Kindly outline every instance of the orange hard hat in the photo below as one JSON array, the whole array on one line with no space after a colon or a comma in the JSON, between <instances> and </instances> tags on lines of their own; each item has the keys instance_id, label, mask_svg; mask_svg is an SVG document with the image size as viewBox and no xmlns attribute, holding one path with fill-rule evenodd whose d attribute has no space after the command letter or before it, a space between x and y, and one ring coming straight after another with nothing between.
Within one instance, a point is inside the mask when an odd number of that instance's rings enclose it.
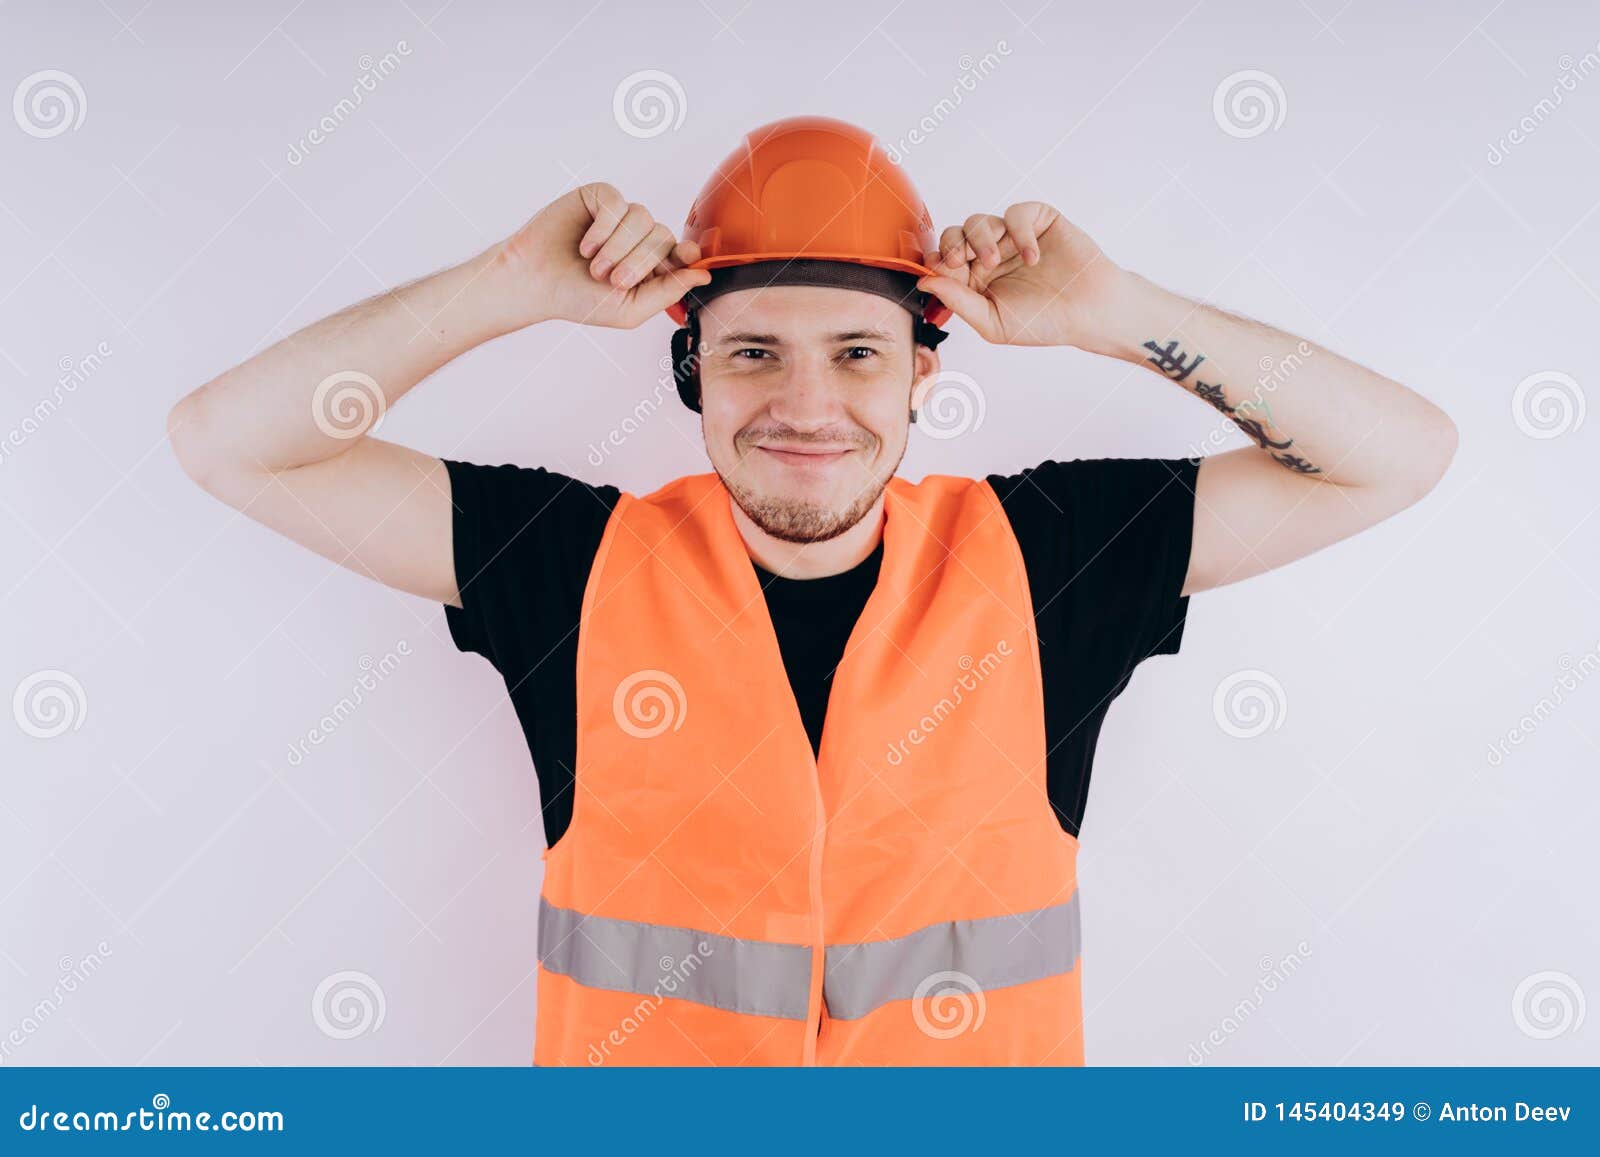
<instances>
[{"instance_id":1,"label":"orange hard hat","mask_svg":"<svg viewBox=\"0 0 1600 1157\"><path fill-rule=\"evenodd\" d=\"M938 248L931 216L911 181L869 132L834 118L802 116L778 120L751 131L710 177L688 213L681 239L698 243L702 256L689 267L707 269L793 259L851 263L921 276L936 272L923 263L924 254ZM927 295L922 316L932 327L947 321L952 311L934 296ZM667 307L667 313L682 326L689 312L682 299Z\"/></svg>"}]
</instances>

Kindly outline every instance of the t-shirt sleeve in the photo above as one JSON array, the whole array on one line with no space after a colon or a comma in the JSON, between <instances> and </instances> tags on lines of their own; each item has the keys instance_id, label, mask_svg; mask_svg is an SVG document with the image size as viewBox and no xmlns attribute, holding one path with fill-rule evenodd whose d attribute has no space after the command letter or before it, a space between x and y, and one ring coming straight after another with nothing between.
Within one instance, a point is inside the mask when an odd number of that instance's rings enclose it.
<instances>
[{"instance_id":1,"label":"t-shirt sleeve","mask_svg":"<svg viewBox=\"0 0 1600 1157\"><path fill-rule=\"evenodd\" d=\"M609 516L620 494L615 487L592 485L548 469L507 464L490 466L445 459L451 487L454 566L462 607L445 606L448 627L459 650L482 654L512 683L522 680L576 627L589 571Z\"/></svg>"},{"instance_id":2,"label":"t-shirt sleeve","mask_svg":"<svg viewBox=\"0 0 1600 1157\"><path fill-rule=\"evenodd\" d=\"M1179 652L1189 599L1181 593L1189 562L1194 522L1194 491L1200 457L1051 460L1017 475L989 477L1010 517L1024 555L1043 643L1064 643L1102 667L1113 678L1127 675L1145 657ZM1043 633L1054 624L1058 638L1048 640Z\"/></svg>"}]
</instances>

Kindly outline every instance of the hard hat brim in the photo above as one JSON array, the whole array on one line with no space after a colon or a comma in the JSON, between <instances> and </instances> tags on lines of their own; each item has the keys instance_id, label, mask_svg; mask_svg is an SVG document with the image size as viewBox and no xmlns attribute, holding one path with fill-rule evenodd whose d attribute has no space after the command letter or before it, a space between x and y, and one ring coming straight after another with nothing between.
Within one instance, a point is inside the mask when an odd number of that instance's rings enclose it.
<instances>
[{"instance_id":1,"label":"hard hat brim","mask_svg":"<svg viewBox=\"0 0 1600 1157\"><path fill-rule=\"evenodd\" d=\"M757 253L725 254L710 258L703 258L690 264L685 268L709 270L733 266L775 261L804 260L834 261L894 270L914 275L918 277L935 275L935 270L921 263L885 257L866 259L856 255L822 252L769 252ZM935 296L930 295L923 319L936 326L943 325L952 315L952 310ZM677 324L682 325L687 321L687 308L681 300L668 305L666 312Z\"/></svg>"}]
</instances>

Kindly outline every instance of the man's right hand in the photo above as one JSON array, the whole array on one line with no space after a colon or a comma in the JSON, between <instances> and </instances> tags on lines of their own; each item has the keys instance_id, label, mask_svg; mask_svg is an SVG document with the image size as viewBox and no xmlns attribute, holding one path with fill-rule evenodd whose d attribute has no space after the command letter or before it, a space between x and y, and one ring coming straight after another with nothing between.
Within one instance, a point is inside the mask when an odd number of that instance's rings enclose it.
<instances>
[{"instance_id":1,"label":"man's right hand","mask_svg":"<svg viewBox=\"0 0 1600 1157\"><path fill-rule=\"evenodd\" d=\"M655 221L643 205L628 202L614 186L598 181L581 186L548 205L503 244L500 257L514 294L528 306L527 324L550 318L612 328L633 328L681 298L689 289L709 283L710 272L685 268L701 256L694 242L677 243L671 229Z\"/></svg>"}]
</instances>

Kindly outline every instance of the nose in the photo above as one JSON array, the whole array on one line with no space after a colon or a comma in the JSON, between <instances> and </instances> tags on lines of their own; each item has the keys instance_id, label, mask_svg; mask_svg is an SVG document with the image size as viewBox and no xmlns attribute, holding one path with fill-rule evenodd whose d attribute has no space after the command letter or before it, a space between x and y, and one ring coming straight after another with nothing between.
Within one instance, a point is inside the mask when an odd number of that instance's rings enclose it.
<instances>
[{"instance_id":1,"label":"nose","mask_svg":"<svg viewBox=\"0 0 1600 1157\"><path fill-rule=\"evenodd\" d=\"M798 431L811 431L835 425L845 416L838 392L828 380L825 366L818 359L802 358L792 363L780 382L775 383L774 393L769 401L769 411L773 418Z\"/></svg>"}]
</instances>

